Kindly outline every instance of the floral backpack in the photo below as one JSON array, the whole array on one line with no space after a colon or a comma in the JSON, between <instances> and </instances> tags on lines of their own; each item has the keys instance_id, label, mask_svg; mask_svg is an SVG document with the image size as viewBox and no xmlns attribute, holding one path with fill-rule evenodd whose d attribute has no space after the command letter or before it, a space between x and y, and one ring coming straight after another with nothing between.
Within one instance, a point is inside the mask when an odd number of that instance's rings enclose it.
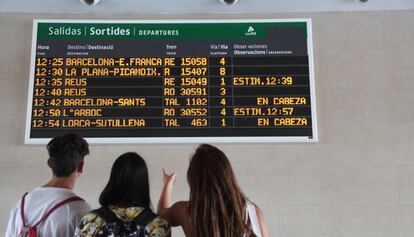
<instances>
[{"instance_id":1,"label":"floral backpack","mask_svg":"<svg viewBox=\"0 0 414 237\"><path fill-rule=\"evenodd\" d=\"M122 237L148 237L150 233L148 228L145 227L153 220L158 216L151 211L150 209L145 209L137 216L130 222L126 222L117 217L108 207L102 207L91 212L98 214L107 223L96 233L95 237L107 237L111 236Z\"/></svg>"}]
</instances>

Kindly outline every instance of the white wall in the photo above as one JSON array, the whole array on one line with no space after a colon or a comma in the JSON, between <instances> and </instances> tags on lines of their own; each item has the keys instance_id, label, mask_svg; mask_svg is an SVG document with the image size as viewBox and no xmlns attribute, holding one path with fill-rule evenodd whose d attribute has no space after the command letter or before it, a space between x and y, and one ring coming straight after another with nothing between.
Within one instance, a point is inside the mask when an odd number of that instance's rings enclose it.
<instances>
[{"instance_id":1,"label":"white wall","mask_svg":"<svg viewBox=\"0 0 414 237\"><path fill-rule=\"evenodd\" d=\"M248 196L262 207L272 237L414 237L414 38L414 11L391 11L383 12L288 14L260 14L264 18L311 17L313 22L314 52L316 71L316 92L318 112L319 143L315 144L256 144L218 145L228 154L242 187ZM44 146L23 146L30 56L32 18L107 18L160 19L173 17L168 15L79 15L25 14L1 13L0 18L0 208L0 233L4 233L10 209L24 192L46 182L51 175L46 165L47 154ZM98 195L107 181L110 167L117 156L126 151L137 151L147 160L150 170L153 203L156 203L161 185L160 175L162 167L179 172L173 200L187 199L188 191L185 176L189 156L195 145L117 145L113 146L91 146L91 153L86 162L85 172L76 188L79 194L96 207ZM215 14L211 15L179 15L175 18L255 18L258 14ZM183 236L180 230L176 228L174 236Z\"/></svg>"}]
</instances>

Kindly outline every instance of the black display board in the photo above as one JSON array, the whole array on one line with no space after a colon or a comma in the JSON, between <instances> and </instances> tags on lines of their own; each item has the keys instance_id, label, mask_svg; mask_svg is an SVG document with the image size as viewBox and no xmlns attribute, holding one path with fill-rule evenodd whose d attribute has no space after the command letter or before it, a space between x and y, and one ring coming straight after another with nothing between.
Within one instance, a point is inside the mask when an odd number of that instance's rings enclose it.
<instances>
[{"instance_id":1,"label":"black display board","mask_svg":"<svg viewBox=\"0 0 414 237\"><path fill-rule=\"evenodd\" d=\"M189 143L212 142L316 142L317 138L311 28L310 19L293 19L289 20L215 21L121 21L35 20L33 27L33 42L26 131L26 144L46 143L52 137L68 132L76 132L88 139L90 143Z\"/></svg>"}]
</instances>

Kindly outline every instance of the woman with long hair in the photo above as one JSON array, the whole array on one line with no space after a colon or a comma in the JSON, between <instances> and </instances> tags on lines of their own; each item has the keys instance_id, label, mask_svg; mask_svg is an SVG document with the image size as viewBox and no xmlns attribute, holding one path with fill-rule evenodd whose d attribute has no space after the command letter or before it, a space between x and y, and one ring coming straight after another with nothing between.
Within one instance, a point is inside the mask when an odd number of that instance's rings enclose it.
<instances>
[{"instance_id":1,"label":"woman with long hair","mask_svg":"<svg viewBox=\"0 0 414 237\"><path fill-rule=\"evenodd\" d=\"M176 177L176 172L169 175L163 171L163 177L164 185L158 205L158 213L161 217L166 219L173 226L182 226L187 237L268 237L268 233L261 210L246 197L240 189L229 161L224 153L216 147L206 144L202 144L196 150L191 158L187 174L187 179L190 189L190 194L189 201L184 201L178 202L170 206L171 193Z\"/></svg>"},{"instance_id":2,"label":"woman with long hair","mask_svg":"<svg viewBox=\"0 0 414 237\"><path fill-rule=\"evenodd\" d=\"M162 219L152 212L151 207L148 172L146 164L143 158L134 152L128 152L120 156L113 164L109 180L106 186L100 196L99 201L102 207L92 211L83 217L77 227L75 233L75 237L81 237L126 236L165 237L170 236L171 232L170 226L166 220Z\"/></svg>"}]
</instances>

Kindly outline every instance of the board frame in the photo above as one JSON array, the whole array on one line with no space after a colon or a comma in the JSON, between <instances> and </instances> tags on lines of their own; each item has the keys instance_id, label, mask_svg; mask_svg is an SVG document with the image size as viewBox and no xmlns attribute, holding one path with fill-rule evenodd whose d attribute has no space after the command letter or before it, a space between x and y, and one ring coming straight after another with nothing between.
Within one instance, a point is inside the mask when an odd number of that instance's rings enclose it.
<instances>
[{"instance_id":1,"label":"board frame","mask_svg":"<svg viewBox=\"0 0 414 237\"><path fill-rule=\"evenodd\" d=\"M318 142L317 117L315 87L315 77L313 51L312 22L310 18L293 18L289 19L240 19L218 20L93 20L71 19L33 19L31 58L29 80L28 97L25 134L24 144L47 144L51 138L30 138L31 124L33 104L34 73L35 67L38 23L130 23L166 24L183 23L265 23L302 22L306 22L307 34L307 45L309 65L309 78L311 106L312 132L312 138L304 136L241 136L235 137L231 136L211 137L107 137L103 138L91 137L84 138L91 144L175 144L218 143L314 143Z\"/></svg>"}]
</instances>

